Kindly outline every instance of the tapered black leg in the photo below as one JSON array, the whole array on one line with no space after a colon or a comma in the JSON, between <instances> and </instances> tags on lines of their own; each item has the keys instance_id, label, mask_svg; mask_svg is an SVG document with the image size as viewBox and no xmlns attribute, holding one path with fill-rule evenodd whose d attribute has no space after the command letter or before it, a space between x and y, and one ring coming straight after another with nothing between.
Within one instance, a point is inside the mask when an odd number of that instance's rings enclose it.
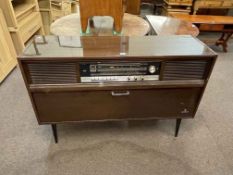
<instances>
[{"instance_id":1,"label":"tapered black leg","mask_svg":"<svg viewBox=\"0 0 233 175\"><path fill-rule=\"evenodd\" d=\"M178 135L181 122L182 119L177 119L176 122L175 136L176 138Z\"/></svg>"},{"instance_id":2,"label":"tapered black leg","mask_svg":"<svg viewBox=\"0 0 233 175\"><path fill-rule=\"evenodd\" d=\"M55 143L58 143L57 128L57 125L55 124L50 125L52 126L53 135L54 137Z\"/></svg>"}]
</instances>

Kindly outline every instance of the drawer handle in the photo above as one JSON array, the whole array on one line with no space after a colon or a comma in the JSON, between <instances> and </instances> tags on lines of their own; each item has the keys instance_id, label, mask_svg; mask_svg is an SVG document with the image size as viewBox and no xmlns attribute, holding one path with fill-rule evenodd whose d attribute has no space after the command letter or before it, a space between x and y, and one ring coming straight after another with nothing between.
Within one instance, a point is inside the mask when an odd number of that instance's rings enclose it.
<instances>
[{"instance_id":1,"label":"drawer handle","mask_svg":"<svg viewBox=\"0 0 233 175\"><path fill-rule=\"evenodd\" d=\"M117 93L113 91L111 92L112 96L129 96L130 94L130 92L128 91L121 93Z\"/></svg>"}]
</instances>

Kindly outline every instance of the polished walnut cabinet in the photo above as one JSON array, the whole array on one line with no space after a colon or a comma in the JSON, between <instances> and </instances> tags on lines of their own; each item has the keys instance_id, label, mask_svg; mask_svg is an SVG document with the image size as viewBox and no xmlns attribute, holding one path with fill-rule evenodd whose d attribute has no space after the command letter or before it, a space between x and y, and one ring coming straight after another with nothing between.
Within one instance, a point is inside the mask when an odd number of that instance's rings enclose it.
<instances>
[{"instance_id":1,"label":"polished walnut cabinet","mask_svg":"<svg viewBox=\"0 0 233 175\"><path fill-rule=\"evenodd\" d=\"M24 54L18 57L19 63L39 124L51 124L57 142L56 128L56 124L67 122L95 121L118 120L159 119L177 119L176 132L177 136L181 119L192 118L194 117L216 60L217 55L210 49L198 40L189 36L163 36L133 37L121 37L117 36L107 37L64 37L50 36L44 37L38 36L25 50ZM94 82L86 82L82 81L83 73L87 74L87 70L83 69L83 65L90 65L90 69L94 69L92 64L102 66L102 71L106 73L106 66L110 64L110 75L119 70L119 66L129 65L128 70L122 71L123 75L131 74L126 81L113 81L116 76L102 77L95 77ZM132 66L139 65L138 70L151 71L146 69L141 69L140 65L150 65L152 62L156 67L156 79L142 79L136 78L139 72ZM135 76L132 81L132 71ZM148 77L153 77L149 73Z\"/></svg>"}]
</instances>

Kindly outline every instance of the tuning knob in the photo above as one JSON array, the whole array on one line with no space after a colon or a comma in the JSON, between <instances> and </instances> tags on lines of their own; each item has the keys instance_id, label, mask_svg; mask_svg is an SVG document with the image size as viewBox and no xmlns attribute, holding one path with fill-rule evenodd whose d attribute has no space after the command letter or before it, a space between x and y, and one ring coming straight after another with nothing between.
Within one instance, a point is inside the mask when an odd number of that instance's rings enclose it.
<instances>
[{"instance_id":1,"label":"tuning knob","mask_svg":"<svg viewBox=\"0 0 233 175\"><path fill-rule=\"evenodd\" d=\"M149 73L154 74L156 71L156 67L154 65L150 65L149 68Z\"/></svg>"}]
</instances>

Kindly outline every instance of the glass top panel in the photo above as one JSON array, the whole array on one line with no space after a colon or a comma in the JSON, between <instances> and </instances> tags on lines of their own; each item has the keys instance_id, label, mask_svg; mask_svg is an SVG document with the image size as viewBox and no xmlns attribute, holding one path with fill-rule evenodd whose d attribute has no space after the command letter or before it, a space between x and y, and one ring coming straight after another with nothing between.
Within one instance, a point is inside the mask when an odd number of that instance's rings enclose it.
<instances>
[{"instance_id":1,"label":"glass top panel","mask_svg":"<svg viewBox=\"0 0 233 175\"><path fill-rule=\"evenodd\" d=\"M104 36L100 37L86 36L81 37L77 36L36 36L33 41L31 41L25 49L23 53L20 57L62 57L117 57L121 56L132 57L137 57L168 56L190 56L213 55L217 54L214 52L199 40L190 36L182 35L176 36L171 35L169 36L150 36L138 37L116 36Z\"/></svg>"}]
</instances>

